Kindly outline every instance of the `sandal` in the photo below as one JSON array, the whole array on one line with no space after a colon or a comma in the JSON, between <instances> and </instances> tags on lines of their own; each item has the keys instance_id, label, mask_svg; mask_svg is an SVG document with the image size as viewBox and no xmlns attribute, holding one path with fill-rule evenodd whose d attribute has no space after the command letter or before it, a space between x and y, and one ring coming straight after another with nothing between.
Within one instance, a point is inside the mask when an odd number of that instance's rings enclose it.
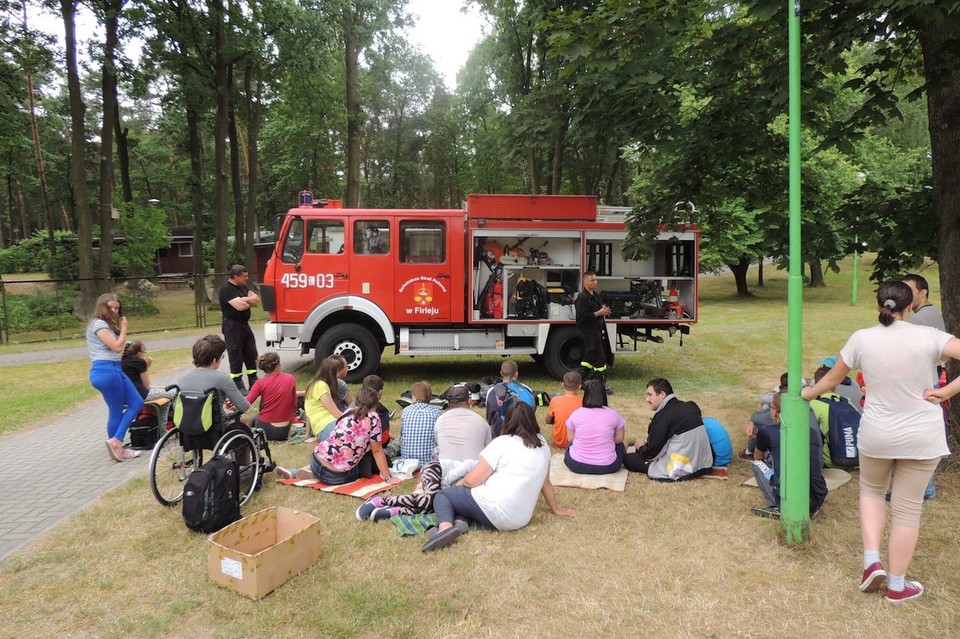
<instances>
[{"instance_id":1,"label":"sandal","mask_svg":"<svg viewBox=\"0 0 960 639\"><path fill-rule=\"evenodd\" d=\"M442 531L439 531L426 542L421 547L422 552L428 552L444 548L456 542L462 532L455 527L452 526Z\"/></svg>"}]
</instances>

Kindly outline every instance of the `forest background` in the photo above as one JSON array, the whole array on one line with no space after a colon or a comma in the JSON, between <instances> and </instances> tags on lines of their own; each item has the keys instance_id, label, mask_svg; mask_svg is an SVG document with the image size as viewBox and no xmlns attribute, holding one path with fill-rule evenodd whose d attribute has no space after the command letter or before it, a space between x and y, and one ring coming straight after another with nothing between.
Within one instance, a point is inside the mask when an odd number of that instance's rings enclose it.
<instances>
[{"instance_id":1,"label":"forest background","mask_svg":"<svg viewBox=\"0 0 960 639\"><path fill-rule=\"evenodd\" d=\"M786 10L794 4L769 0L722 2L711 0L478 0L466 3L485 20L484 37L471 49L451 91L426 56L405 37L412 18L405 0L114 0L2 1L0 11L0 249L0 272L26 270L26 258L44 254L51 275L78 277L85 308L117 273L135 275L176 224L194 229L194 272L225 272L233 261L252 263L253 243L306 187L320 197L342 198L348 207L459 207L467 193L589 193L605 204L633 206L631 251L641 253L655 225L694 220L703 230L703 269L731 268L739 295L749 295L746 267L767 257L782 265L787 253ZM803 2L803 257L812 286L824 286L824 272L857 247L876 251L875 280L904 272L928 257L938 261L947 328L960 329L960 255L958 251L960 201L960 2L915 0ZM63 38L51 38L31 26L38 15L59 12ZM99 25L95 38L77 42L77 12L92 13ZM32 237L45 243L45 251L6 249Z\"/></svg>"}]
</instances>

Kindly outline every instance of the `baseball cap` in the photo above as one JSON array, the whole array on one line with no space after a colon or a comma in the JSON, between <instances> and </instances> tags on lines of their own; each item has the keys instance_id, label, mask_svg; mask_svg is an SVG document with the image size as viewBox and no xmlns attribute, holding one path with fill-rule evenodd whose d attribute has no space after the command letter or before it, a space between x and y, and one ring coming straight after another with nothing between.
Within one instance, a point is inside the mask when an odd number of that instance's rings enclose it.
<instances>
[{"instance_id":1,"label":"baseball cap","mask_svg":"<svg viewBox=\"0 0 960 639\"><path fill-rule=\"evenodd\" d=\"M445 396L450 404L460 404L469 402L470 395L469 391L463 386L452 386L445 391Z\"/></svg>"},{"instance_id":2,"label":"baseball cap","mask_svg":"<svg viewBox=\"0 0 960 639\"><path fill-rule=\"evenodd\" d=\"M822 366L826 366L832 368L837 364L837 356L829 356L819 360L819 364Z\"/></svg>"}]
</instances>

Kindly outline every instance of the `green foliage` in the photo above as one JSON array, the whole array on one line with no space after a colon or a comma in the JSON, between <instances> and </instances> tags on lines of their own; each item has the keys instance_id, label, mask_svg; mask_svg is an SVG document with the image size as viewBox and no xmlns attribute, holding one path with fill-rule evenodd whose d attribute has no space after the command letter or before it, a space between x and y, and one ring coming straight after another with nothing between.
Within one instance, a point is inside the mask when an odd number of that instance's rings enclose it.
<instances>
[{"instance_id":1,"label":"green foliage","mask_svg":"<svg viewBox=\"0 0 960 639\"><path fill-rule=\"evenodd\" d=\"M29 295L6 295L6 309L9 332L38 331L54 331L64 328L72 328L80 325L84 322L72 314L79 295L75 287L60 287L56 292L39 292Z\"/></svg>"},{"instance_id":2,"label":"green foliage","mask_svg":"<svg viewBox=\"0 0 960 639\"><path fill-rule=\"evenodd\" d=\"M205 271L209 272L214 268L213 259L216 246L219 240L215 239L211 239L203 241L203 262ZM243 255L237 253L236 248L236 243L232 240L226 240L226 251L228 268L235 264L243 264L245 259Z\"/></svg>"},{"instance_id":3,"label":"green foliage","mask_svg":"<svg viewBox=\"0 0 960 639\"><path fill-rule=\"evenodd\" d=\"M121 202L116 205L121 214L115 225L115 232L125 240L116 246L113 255L114 262L125 267L125 272L133 276L153 273L157 250L170 246L170 236L166 226L166 215L160 208L149 205L140 205L129 202Z\"/></svg>"},{"instance_id":4,"label":"green foliage","mask_svg":"<svg viewBox=\"0 0 960 639\"><path fill-rule=\"evenodd\" d=\"M65 231L55 231L54 238L57 246L56 259L51 268L48 236L46 230L38 230L32 236L9 248L0 250L0 273L49 272L53 279L76 279L78 275L78 247L76 234Z\"/></svg>"},{"instance_id":5,"label":"green foliage","mask_svg":"<svg viewBox=\"0 0 960 639\"><path fill-rule=\"evenodd\" d=\"M159 315L160 309L153 299L157 294L152 285L144 280L137 280L136 288L117 291L121 301L124 315L131 317L143 317Z\"/></svg>"}]
</instances>

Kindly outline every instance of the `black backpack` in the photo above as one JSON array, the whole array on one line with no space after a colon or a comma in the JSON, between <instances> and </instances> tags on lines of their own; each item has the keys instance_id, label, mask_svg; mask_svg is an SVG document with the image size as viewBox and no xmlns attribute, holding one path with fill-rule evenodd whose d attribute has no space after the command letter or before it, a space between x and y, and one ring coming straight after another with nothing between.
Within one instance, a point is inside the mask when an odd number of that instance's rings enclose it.
<instances>
[{"instance_id":1,"label":"black backpack","mask_svg":"<svg viewBox=\"0 0 960 639\"><path fill-rule=\"evenodd\" d=\"M241 518L239 499L239 472L236 462L222 455L217 455L190 474L185 485L182 502L182 515L187 528L204 533L212 533Z\"/></svg>"},{"instance_id":2,"label":"black backpack","mask_svg":"<svg viewBox=\"0 0 960 639\"><path fill-rule=\"evenodd\" d=\"M829 428L825 441L829 449L831 462L834 467L843 468L856 468L859 464L859 459L857 443L861 415L847 399L840 397L820 397L819 400L827 404Z\"/></svg>"},{"instance_id":3,"label":"black backpack","mask_svg":"<svg viewBox=\"0 0 960 639\"><path fill-rule=\"evenodd\" d=\"M145 404L141 410L137 417L128 430L130 437L130 448L137 450L151 450L155 445L162 433L161 425L159 423L157 409L155 405Z\"/></svg>"}]
</instances>

